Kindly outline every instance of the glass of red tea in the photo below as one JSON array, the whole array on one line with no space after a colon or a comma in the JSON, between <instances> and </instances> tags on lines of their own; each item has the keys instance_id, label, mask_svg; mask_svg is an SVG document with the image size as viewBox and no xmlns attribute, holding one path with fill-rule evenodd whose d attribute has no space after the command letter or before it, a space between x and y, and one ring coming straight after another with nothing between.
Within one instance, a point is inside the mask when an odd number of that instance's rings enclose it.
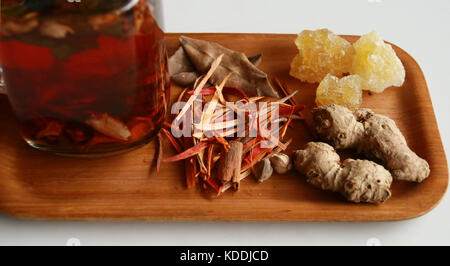
<instances>
[{"instance_id":1,"label":"glass of red tea","mask_svg":"<svg viewBox=\"0 0 450 266\"><path fill-rule=\"evenodd\" d=\"M21 135L28 144L40 150L71 156L100 156L124 152L147 144L158 132L162 124L166 113L170 87L167 66L167 58L164 35L159 25L160 14L159 1L149 0L0 0L1 13L0 52L0 63L7 94L18 121Z\"/></svg>"}]
</instances>

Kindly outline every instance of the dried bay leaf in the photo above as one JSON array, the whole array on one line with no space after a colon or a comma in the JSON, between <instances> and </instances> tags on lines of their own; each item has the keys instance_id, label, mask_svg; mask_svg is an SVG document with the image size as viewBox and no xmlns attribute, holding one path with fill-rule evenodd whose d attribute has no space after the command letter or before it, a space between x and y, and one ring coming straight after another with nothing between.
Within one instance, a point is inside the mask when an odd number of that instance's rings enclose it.
<instances>
[{"instance_id":1,"label":"dried bay leaf","mask_svg":"<svg viewBox=\"0 0 450 266\"><path fill-rule=\"evenodd\" d=\"M183 47L180 46L174 54L169 58L168 62L170 67L169 68L170 75L174 75L185 72L195 72L196 70L194 66L192 64L184 51Z\"/></svg>"},{"instance_id":2,"label":"dried bay leaf","mask_svg":"<svg viewBox=\"0 0 450 266\"><path fill-rule=\"evenodd\" d=\"M262 54L258 54L250 57L248 57L248 59L254 66L258 67L262 61Z\"/></svg>"},{"instance_id":3,"label":"dried bay leaf","mask_svg":"<svg viewBox=\"0 0 450 266\"><path fill-rule=\"evenodd\" d=\"M180 72L182 73L175 74L171 76L171 80L175 83L179 85L184 87L188 87L194 84L197 79L198 79L199 75L195 72Z\"/></svg>"},{"instance_id":4,"label":"dried bay leaf","mask_svg":"<svg viewBox=\"0 0 450 266\"><path fill-rule=\"evenodd\" d=\"M180 46L176 52L169 58L168 62L170 75L173 82L181 86L188 87L194 84L197 79L200 75L196 71L195 67L192 64L184 51L183 47Z\"/></svg>"},{"instance_id":5,"label":"dried bay leaf","mask_svg":"<svg viewBox=\"0 0 450 266\"><path fill-rule=\"evenodd\" d=\"M261 96L278 97L278 93L273 88L269 82L266 74L260 70L246 57L244 53L234 51L224 47L216 43L198 40L182 36L180 38L181 44L186 55L189 60L195 68L198 73L202 74L208 71L212 63L219 55L224 54L223 61L209 80L212 84L219 84L230 72L233 73L227 82L226 86L236 87L241 89L250 96ZM255 63L259 62L259 57L256 57ZM178 56L183 56L180 51ZM174 69L170 71L176 72Z\"/></svg>"},{"instance_id":6,"label":"dried bay leaf","mask_svg":"<svg viewBox=\"0 0 450 266\"><path fill-rule=\"evenodd\" d=\"M193 86L196 81L200 76L200 75L190 61L181 45L174 54L168 59L169 70L172 82L180 86L185 87L189 87ZM261 63L262 59L262 54L258 54L247 58L253 65L257 66ZM211 86L211 84L207 84L207 87Z\"/></svg>"}]
</instances>

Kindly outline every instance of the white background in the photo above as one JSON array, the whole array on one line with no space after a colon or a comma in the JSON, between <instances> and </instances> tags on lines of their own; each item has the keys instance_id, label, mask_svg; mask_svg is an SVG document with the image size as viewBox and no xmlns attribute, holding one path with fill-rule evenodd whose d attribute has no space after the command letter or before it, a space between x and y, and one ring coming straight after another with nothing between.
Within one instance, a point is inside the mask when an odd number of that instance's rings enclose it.
<instances>
[{"instance_id":1,"label":"white background","mask_svg":"<svg viewBox=\"0 0 450 266\"><path fill-rule=\"evenodd\" d=\"M314 29L326 27L339 34L363 34L376 29L383 38L396 44L411 54L421 65L427 80L446 152L450 150L450 102L450 75L448 66L450 61L450 1L446 0L437 1L363 0L324 1L266 0L164 0L165 32L241 32L264 33L297 33L304 29ZM39 222L19 220L0 214L0 245L65 245L70 238L78 238L82 245L277 245L366 245L369 239L376 238L383 245L450 245L450 203L448 194L438 207L423 217L408 221L384 223L146 223L142 222L126 223L56 222Z\"/></svg>"}]
</instances>

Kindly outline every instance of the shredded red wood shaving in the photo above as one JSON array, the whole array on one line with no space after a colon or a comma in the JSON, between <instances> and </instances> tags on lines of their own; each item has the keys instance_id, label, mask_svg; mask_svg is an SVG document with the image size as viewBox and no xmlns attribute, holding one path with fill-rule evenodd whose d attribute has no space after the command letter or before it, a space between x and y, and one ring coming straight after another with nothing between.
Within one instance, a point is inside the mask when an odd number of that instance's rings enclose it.
<instances>
[{"instance_id":1,"label":"shredded red wood shaving","mask_svg":"<svg viewBox=\"0 0 450 266\"><path fill-rule=\"evenodd\" d=\"M174 162L187 159L196 155L201 151L207 148L209 144L209 142L201 142L196 145L172 157L167 158L162 161L165 162Z\"/></svg>"},{"instance_id":2,"label":"shredded red wood shaving","mask_svg":"<svg viewBox=\"0 0 450 266\"><path fill-rule=\"evenodd\" d=\"M300 112L300 111L304 110L306 106L304 105L296 105L294 106L280 106L279 109L279 116L291 115L291 114Z\"/></svg>"},{"instance_id":3,"label":"shredded red wood shaving","mask_svg":"<svg viewBox=\"0 0 450 266\"><path fill-rule=\"evenodd\" d=\"M185 161L186 183L187 187L190 188L194 187L197 183L198 182L197 171L197 164L192 158L190 159Z\"/></svg>"},{"instance_id":4,"label":"shredded red wood shaving","mask_svg":"<svg viewBox=\"0 0 450 266\"><path fill-rule=\"evenodd\" d=\"M178 154L169 158L164 159L163 162L173 162L185 160L186 183L188 188L192 188L202 180L204 187L209 186L219 195L236 185L232 182L222 183L218 178L213 176L213 170L220 160L221 153L230 149L229 141L244 141L234 136L236 124L225 123L234 120L236 113L246 116L245 134L256 129L256 137L246 140L242 153L241 179L245 178L251 174L251 169L254 165L273 153L285 150L291 141L283 141L288 128L293 120L302 117L301 111L305 109L305 105L297 105L292 97L296 94L289 94L286 86L279 79L275 80L285 97L276 101L272 98L256 97L249 98L240 88L224 86L229 75L219 86L203 87L220 62L221 58L215 60L208 74L200 79L193 90L189 91L185 89L178 98L179 100L189 97L187 104L175 119L179 121L186 112L192 112L201 117L201 123L192 124L191 127L194 137L184 137L178 140L171 134L172 124L164 122L160 138L165 135ZM235 96L239 98L239 102L250 102L267 101L269 110L271 105L278 105L279 115L275 117L271 112L267 115L267 119L261 123L258 118L262 110L255 110L251 112L247 110L228 110L224 108L225 104L224 96ZM266 126L269 131L278 117L284 124L280 129L278 143L272 148L262 148L261 143L272 139L261 131L261 126ZM212 96L211 103L206 110L189 110L194 104L195 99L194 95ZM215 136L211 137L203 132L198 133L197 129L214 132L223 128L230 137ZM142 129L130 127L133 135L135 130L139 131ZM206 106L207 101L203 100L202 105ZM215 149L223 145L223 149Z\"/></svg>"},{"instance_id":5,"label":"shredded red wood shaving","mask_svg":"<svg viewBox=\"0 0 450 266\"><path fill-rule=\"evenodd\" d=\"M222 90L223 93L226 94L234 95L235 96L246 100L247 102L249 99L248 97L241 89L234 87L225 86ZM199 94L204 96L208 96L213 95L216 91L216 87L214 86L210 86L212 87L205 88L200 91ZM191 95L193 95L194 91L190 91L186 94Z\"/></svg>"},{"instance_id":6,"label":"shredded red wood shaving","mask_svg":"<svg viewBox=\"0 0 450 266\"><path fill-rule=\"evenodd\" d=\"M212 163L213 159L214 146L213 144L208 147L207 160L206 166L207 168L207 172L206 174L208 179L211 178Z\"/></svg>"},{"instance_id":7,"label":"shredded red wood shaving","mask_svg":"<svg viewBox=\"0 0 450 266\"><path fill-rule=\"evenodd\" d=\"M178 153L182 153L183 151L183 150L180 145L179 145L177 141L169 131L164 128L161 129L166 136L169 140L171 144L175 149Z\"/></svg>"},{"instance_id":8,"label":"shredded red wood shaving","mask_svg":"<svg viewBox=\"0 0 450 266\"><path fill-rule=\"evenodd\" d=\"M156 163L156 170L158 174L160 171L161 162L163 158L163 146L162 137L161 133L158 133L157 137L158 141L158 151Z\"/></svg>"},{"instance_id":9,"label":"shredded red wood shaving","mask_svg":"<svg viewBox=\"0 0 450 266\"><path fill-rule=\"evenodd\" d=\"M228 141L224 138L220 137L214 137L215 140L224 147L225 151L229 151L230 145Z\"/></svg>"},{"instance_id":10,"label":"shredded red wood shaving","mask_svg":"<svg viewBox=\"0 0 450 266\"><path fill-rule=\"evenodd\" d=\"M220 186L213 178L209 178L205 180L206 183L218 193L220 193Z\"/></svg>"}]
</instances>

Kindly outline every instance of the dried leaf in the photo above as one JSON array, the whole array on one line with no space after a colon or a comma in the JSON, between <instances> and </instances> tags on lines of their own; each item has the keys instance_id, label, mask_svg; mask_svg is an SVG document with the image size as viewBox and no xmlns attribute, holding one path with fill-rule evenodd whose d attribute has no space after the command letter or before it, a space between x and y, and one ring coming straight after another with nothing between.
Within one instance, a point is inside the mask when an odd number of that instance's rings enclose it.
<instances>
[{"instance_id":1,"label":"dried leaf","mask_svg":"<svg viewBox=\"0 0 450 266\"><path fill-rule=\"evenodd\" d=\"M226 85L228 86L241 88L248 96L264 96L277 97L278 93L273 88L269 82L266 74L254 66L243 53L236 52L226 48L216 43L198 40L182 36L180 40L185 52L199 73L205 73L209 68L212 62L220 55L224 55L223 63L211 77L209 81L213 84L220 84L230 72L235 74L228 81Z\"/></svg>"},{"instance_id":2,"label":"dried leaf","mask_svg":"<svg viewBox=\"0 0 450 266\"><path fill-rule=\"evenodd\" d=\"M171 76L171 80L175 83L181 86L188 87L194 84L197 79L201 74L197 72L197 71L186 54L182 46L180 46L174 54L168 59L169 71ZM261 62L262 54L258 54L247 58L253 65L258 66Z\"/></svg>"},{"instance_id":3,"label":"dried leaf","mask_svg":"<svg viewBox=\"0 0 450 266\"><path fill-rule=\"evenodd\" d=\"M183 47L181 45L174 54L168 59L169 71L170 75L173 76L182 73L194 73L198 78L198 74L194 71L196 71L195 67L192 64L184 51Z\"/></svg>"},{"instance_id":4,"label":"dried leaf","mask_svg":"<svg viewBox=\"0 0 450 266\"><path fill-rule=\"evenodd\" d=\"M258 67L262 61L262 54L256 54L256 55L248 57L248 59L254 66Z\"/></svg>"},{"instance_id":5,"label":"dried leaf","mask_svg":"<svg viewBox=\"0 0 450 266\"><path fill-rule=\"evenodd\" d=\"M175 74L171 76L171 80L176 84L183 87L188 87L192 85L196 81L199 76L197 73L193 72L184 72L176 74Z\"/></svg>"}]
</instances>

